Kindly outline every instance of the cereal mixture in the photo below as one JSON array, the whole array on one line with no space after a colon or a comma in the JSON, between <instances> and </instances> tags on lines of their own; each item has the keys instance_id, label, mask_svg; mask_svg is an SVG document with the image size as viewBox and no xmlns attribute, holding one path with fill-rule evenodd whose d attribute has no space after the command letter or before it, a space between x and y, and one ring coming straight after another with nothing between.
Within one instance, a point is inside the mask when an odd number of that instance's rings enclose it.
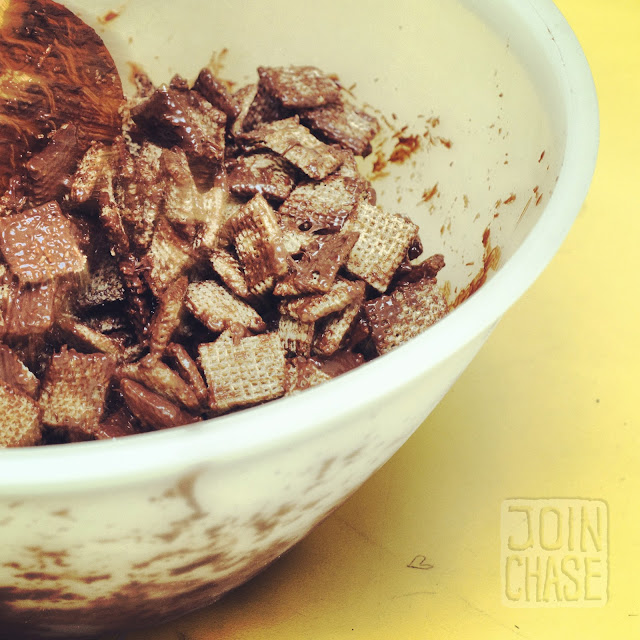
<instances>
[{"instance_id":1,"label":"cereal mixture","mask_svg":"<svg viewBox=\"0 0 640 640\"><path fill-rule=\"evenodd\" d=\"M416 224L378 204L373 186L357 171L356 156L366 156L379 129L376 119L357 106L335 78L312 66L259 67L255 83L237 89L204 68L193 84L178 76L157 88L140 76L137 96L123 104L118 135L84 144L72 119L52 129L40 146L25 156L0 201L0 446L9 447L110 438L193 423L301 391L342 374L410 339L444 316L449 307L435 279L445 260L439 255L424 258Z\"/></svg>"}]
</instances>

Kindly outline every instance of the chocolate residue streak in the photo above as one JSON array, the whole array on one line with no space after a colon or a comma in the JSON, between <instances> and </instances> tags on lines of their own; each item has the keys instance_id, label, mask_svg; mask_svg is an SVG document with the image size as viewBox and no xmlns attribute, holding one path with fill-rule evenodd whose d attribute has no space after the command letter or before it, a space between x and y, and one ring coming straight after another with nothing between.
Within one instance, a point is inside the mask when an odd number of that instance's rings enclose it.
<instances>
[{"instance_id":1,"label":"chocolate residue streak","mask_svg":"<svg viewBox=\"0 0 640 640\"><path fill-rule=\"evenodd\" d=\"M381 150L375 151L375 160L372 169L372 179L375 179L377 177L381 177L388 174L385 171L388 161L384 154Z\"/></svg>"},{"instance_id":2,"label":"chocolate residue streak","mask_svg":"<svg viewBox=\"0 0 640 640\"><path fill-rule=\"evenodd\" d=\"M119 17L120 13L112 10L107 12L104 16L98 19L101 23L105 24L112 21L118 17Z\"/></svg>"},{"instance_id":3,"label":"chocolate residue streak","mask_svg":"<svg viewBox=\"0 0 640 640\"><path fill-rule=\"evenodd\" d=\"M415 153L420 147L420 138L416 135L410 135L406 136L399 136L398 140L389 158L389 162L397 163L401 163L405 161Z\"/></svg>"},{"instance_id":4,"label":"chocolate residue streak","mask_svg":"<svg viewBox=\"0 0 640 640\"><path fill-rule=\"evenodd\" d=\"M488 275L489 270L497 268L501 255L501 251L499 247L492 247L490 240L490 230L488 226L483 232L482 241L484 248L483 265L466 288L459 293L450 307L455 308L467 299L485 283Z\"/></svg>"},{"instance_id":5,"label":"chocolate residue streak","mask_svg":"<svg viewBox=\"0 0 640 640\"><path fill-rule=\"evenodd\" d=\"M516 201L516 195L512 193L504 202L504 204L510 204Z\"/></svg>"},{"instance_id":6,"label":"chocolate residue streak","mask_svg":"<svg viewBox=\"0 0 640 640\"><path fill-rule=\"evenodd\" d=\"M229 52L228 48L223 48L221 51L214 53L209 61L208 67L210 68L214 76L220 76L223 70L225 60Z\"/></svg>"},{"instance_id":7,"label":"chocolate residue streak","mask_svg":"<svg viewBox=\"0 0 640 640\"><path fill-rule=\"evenodd\" d=\"M545 156L545 155L546 152L544 150L541 154L540 158L539 158L538 162L541 163Z\"/></svg>"},{"instance_id":8,"label":"chocolate residue streak","mask_svg":"<svg viewBox=\"0 0 640 640\"><path fill-rule=\"evenodd\" d=\"M422 196L421 201L426 203L430 201L438 192L438 183L437 183L429 190L425 190Z\"/></svg>"}]
</instances>

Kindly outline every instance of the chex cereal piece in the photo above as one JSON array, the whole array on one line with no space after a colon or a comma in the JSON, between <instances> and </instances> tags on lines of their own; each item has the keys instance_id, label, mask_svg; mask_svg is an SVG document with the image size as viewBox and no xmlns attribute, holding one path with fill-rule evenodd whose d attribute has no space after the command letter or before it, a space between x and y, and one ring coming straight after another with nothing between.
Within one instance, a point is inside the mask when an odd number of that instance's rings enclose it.
<instances>
[{"instance_id":1,"label":"chex cereal piece","mask_svg":"<svg viewBox=\"0 0 640 640\"><path fill-rule=\"evenodd\" d=\"M45 148L33 155L26 164L26 168L32 191L34 204L41 204L53 200L60 200L67 191L69 181L82 155L82 149L79 145L76 126L72 124L65 124L51 132Z\"/></svg>"},{"instance_id":2,"label":"chex cereal piece","mask_svg":"<svg viewBox=\"0 0 640 640\"><path fill-rule=\"evenodd\" d=\"M248 132L259 127L264 124L282 119L291 115L291 112L280 104L266 89L259 81L257 90L249 107L242 115L242 131Z\"/></svg>"},{"instance_id":3,"label":"chex cereal piece","mask_svg":"<svg viewBox=\"0 0 640 640\"><path fill-rule=\"evenodd\" d=\"M146 261L149 266L149 270L146 274L149 285L154 295L158 298L169 284L185 273L194 264L194 256L190 245L181 238L165 218L160 217L158 221L150 248L146 255Z\"/></svg>"},{"instance_id":4,"label":"chex cereal piece","mask_svg":"<svg viewBox=\"0 0 640 640\"><path fill-rule=\"evenodd\" d=\"M299 184L278 210L279 215L288 216L294 219L299 227L311 231L325 230L336 231L340 229L348 217L354 210L364 191L366 183L363 179L345 177L338 175L333 175L320 182L309 181Z\"/></svg>"},{"instance_id":5,"label":"chex cereal piece","mask_svg":"<svg viewBox=\"0 0 640 640\"><path fill-rule=\"evenodd\" d=\"M228 183L231 193L243 197L249 198L259 193L272 200L283 201L289 196L295 184L295 175L290 165L279 156L268 152L240 156L233 161L228 176Z\"/></svg>"},{"instance_id":6,"label":"chex cereal piece","mask_svg":"<svg viewBox=\"0 0 640 640\"><path fill-rule=\"evenodd\" d=\"M368 155L372 151L371 141L380 130L380 126L376 118L362 111L355 108L347 102L343 102L305 111L300 114L301 121L324 140L337 143L350 150L355 154L363 157Z\"/></svg>"},{"instance_id":7,"label":"chex cereal piece","mask_svg":"<svg viewBox=\"0 0 640 640\"><path fill-rule=\"evenodd\" d=\"M334 354L341 346L347 333L351 327L358 315L362 306L362 299L350 304L341 311L326 318L326 321L318 332L313 343L313 349L314 353L328 356Z\"/></svg>"},{"instance_id":8,"label":"chex cereal piece","mask_svg":"<svg viewBox=\"0 0 640 640\"><path fill-rule=\"evenodd\" d=\"M225 113L227 117L227 123L233 122L240 112L240 105L237 97L233 96L226 85L220 79L216 78L210 69L204 68L200 72L194 84L193 89L198 92L217 109Z\"/></svg>"},{"instance_id":9,"label":"chex cereal piece","mask_svg":"<svg viewBox=\"0 0 640 640\"><path fill-rule=\"evenodd\" d=\"M339 85L319 69L312 66L289 66L287 67L258 67L259 84L265 88L268 93L277 99L279 103L286 107L297 109L317 107L339 101L340 92Z\"/></svg>"},{"instance_id":10,"label":"chex cereal piece","mask_svg":"<svg viewBox=\"0 0 640 640\"><path fill-rule=\"evenodd\" d=\"M116 156L119 163L117 170L118 176L115 195L121 217L129 233L129 237L133 245L140 251L145 251L151 242L155 221L158 216L165 186L161 178L160 159L163 149L145 140L136 154L131 154L122 137L118 137L112 146L117 152Z\"/></svg>"},{"instance_id":11,"label":"chex cereal piece","mask_svg":"<svg viewBox=\"0 0 640 640\"><path fill-rule=\"evenodd\" d=\"M285 364L284 350L277 332L241 338L236 343L232 338L199 345L199 358L210 392L210 402L213 409L221 412L236 408L250 406L271 400L284 394Z\"/></svg>"},{"instance_id":12,"label":"chex cereal piece","mask_svg":"<svg viewBox=\"0 0 640 640\"><path fill-rule=\"evenodd\" d=\"M331 377L334 378L354 369L363 364L365 360L363 354L344 349L340 349L332 355L328 357L322 356L312 356L312 360L320 367L322 371Z\"/></svg>"},{"instance_id":13,"label":"chex cereal piece","mask_svg":"<svg viewBox=\"0 0 640 640\"><path fill-rule=\"evenodd\" d=\"M39 387L39 382L36 376L29 370L15 353L6 345L0 343L0 380L31 397L35 397Z\"/></svg>"},{"instance_id":14,"label":"chex cereal piece","mask_svg":"<svg viewBox=\"0 0 640 640\"><path fill-rule=\"evenodd\" d=\"M51 426L72 429L81 429L85 425L97 424L102 417L105 399L115 367L115 358L102 354L81 354L72 349L63 348L59 353L53 355L44 377L40 399L40 405L43 411L43 423Z\"/></svg>"},{"instance_id":15,"label":"chex cereal piece","mask_svg":"<svg viewBox=\"0 0 640 640\"><path fill-rule=\"evenodd\" d=\"M262 125L245 136L259 148L267 148L280 155L312 179L321 180L337 169L343 157L334 148L325 144L312 135L307 128L300 124L298 116Z\"/></svg>"},{"instance_id":16,"label":"chex cereal piece","mask_svg":"<svg viewBox=\"0 0 640 640\"><path fill-rule=\"evenodd\" d=\"M150 354L153 359L161 357L173 334L180 322L180 317L188 285L188 280L187 276L183 276L168 285L164 292L160 295L159 303L151 319L149 332L150 336Z\"/></svg>"},{"instance_id":17,"label":"chex cereal piece","mask_svg":"<svg viewBox=\"0 0 640 640\"><path fill-rule=\"evenodd\" d=\"M199 407L199 402L194 392L184 380L174 371L161 361L155 360L149 356L145 356L142 360L132 363L121 365L116 373L119 379L126 378L138 382L154 392L188 409L197 411Z\"/></svg>"},{"instance_id":18,"label":"chex cereal piece","mask_svg":"<svg viewBox=\"0 0 640 640\"><path fill-rule=\"evenodd\" d=\"M193 91L181 91L161 85L148 99L132 108L131 115L135 123L142 128L156 144L169 148L176 146L181 146L190 157L201 158L214 162L222 162L224 154L224 141L226 122L226 115L214 107L198 93Z\"/></svg>"},{"instance_id":19,"label":"chex cereal piece","mask_svg":"<svg viewBox=\"0 0 640 640\"><path fill-rule=\"evenodd\" d=\"M212 251L219 245L219 231L224 222L236 212L245 202L234 198L230 198L228 192L222 187L215 186L202 194L202 207L204 218L201 224L201 228L195 241L194 246L197 250Z\"/></svg>"},{"instance_id":20,"label":"chex cereal piece","mask_svg":"<svg viewBox=\"0 0 640 640\"><path fill-rule=\"evenodd\" d=\"M101 333L108 334L114 333L119 334L125 334L132 335L132 327L124 311L120 309L116 310L112 309L106 310L92 310L92 314L83 314L83 322L92 329Z\"/></svg>"},{"instance_id":21,"label":"chex cereal piece","mask_svg":"<svg viewBox=\"0 0 640 640\"><path fill-rule=\"evenodd\" d=\"M361 278L379 291L385 292L397 269L406 255L409 247L418 233L418 227L406 217L386 212L380 207L362 201L344 225L343 230L360 232L360 237L352 249L346 266L351 273Z\"/></svg>"},{"instance_id":22,"label":"chex cereal piece","mask_svg":"<svg viewBox=\"0 0 640 640\"><path fill-rule=\"evenodd\" d=\"M187 351L183 346L177 343L171 343L167 346L166 355L174 365L175 368L181 376L191 387L203 408L208 406L208 389L196 364Z\"/></svg>"},{"instance_id":23,"label":"chex cereal piece","mask_svg":"<svg viewBox=\"0 0 640 640\"><path fill-rule=\"evenodd\" d=\"M41 439L41 411L37 403L26 394L3 381L0 381L0 448L29 446L38 444Z\"/></svg>"},{"instance_id":24,"label":"chex cereal piece","mask_svg":"<svg viewBox=\"0 0 640 640\"><path fill-rule=\"evenodd\" d=\"M316 235L309 231L300 230L292 217L280 216L279 222L283 235L283 243L286 249L289 254L298 254L315 241Z\"/></svg>"},{"instance_id":25,"label":"chex cereal piece","mask_svg":"<svg viewBox=\"0 0 640 640\"><path fill-rule=\"evenodd\" d=\"M5 318L5 331L7 336L17 338L44 334L53 326L56 295L56 286L54 282L39 284L27 284L20 286L14 281L11 286Z\"/></svg>"},{"instance_id":26,"label":"chex cereal piece","mask_svg":"<svg viewBox=\"0 0 640 640\"><path fill-rule=\"evenodd\" d=\"M57 202L51 202L18 214L13 214L0 219L0 249L13 274L23 283L40 283L48 281L56 277L80 272L85 268L86 258L79 249L69 221L62 213Z\"/></svg>"},{"instance_id":27,"label":"chex cereal piece","mask_svg":"<svg viewBox=\"0 0 640 640\"><path fill-rule=\"evenodd\" d=\"M132 380L124 379L120 382L120 390L127 405L135 417L146 426L153 429L162 429L185 425L198 421L200 418L182 410L175 404L166 398L149 390L144 386Z\"/></svg>"},{"instance_id":28,"label":"chex cereal piece","mask_svg":"<svg viewBox=\"0 0 640 640\"><path fill-rule=\"evenodd\" d=\"M97 425L92 425L84 430L86 434L92 436L98 440L103 440L131 435L141 432L140 423L125 405L121 407L106 417Z\"/></svg>"},{"instance_id":29,"label":"chex cereal piece","mask_svg":"<svg viewBox=\"0 0 640 640\"><path fill-rule=\"evenodd\" d=\"M239 324L257 332L265 331L266 326L262 318L252 307L235 297L222 286L212 280L189 283L186 293L185 307L209 329L214 332L222 332L233 323Z\"/></svg>"},{"instance_id":30,"label":"chex cereal piece","mask_svg":"<svg viewBox=\"0 0 640 640\"><path fill-rule=\"evenodd\" d=\"M400 285L390 294L366 302L364 307L370 328L373 341L379 354L384 354L396 346L423 332L427 328L446 315L448 308L447 303L434 278L424 278L415 282L410 282Z\"/></svg>"},{"instance_id":31,"label":"chex cereal piece","mask_svg":"<svg viewBox=\"0 0 640 640\"><path fill-rule=\"evenodd\" d=\"M347 232L314 237L314 241L305 248L302 257L290 266L290 273L274 287L274 294L281 296L288 296L309 293L328 292L333 286L339 270L348 258L350 252L358 238L358 234L354 232Z\"/></svg>"},{"instance_id":32,"label":"chex cereal piece","mask_svg":"<svg viewBox=\"0 0 640 640\"><path fill-rule=\"evenodd\" d=\"M314 322L330 314L341 310L364 295L365 285L362 281L350 281L338 278L329 292L296 297L289 299L283 299L280 303L279 308L281 313L290 315L304 322Z\"/></svg>"},{"instance_id":33,"label":"chex cereal piece","mask_svg":"<svg viewBox=\"0 0 640 640\"><path fill-rule=\"evenodd\" d=\"M75 203L80 204L96 198L108 171L110 164L112 152L111 149L101 142L94 142L85 153L83 157L80 161L71 182L70 195L71 201Z\"/></svg>"},{"instance_id":34,"label":"chex cereal piece","mask_svg":"<svg viewBox=\"0 0 640 640\"><path fill-rule=\"evenodd\" d=\"M291 316L285 315L281 315L279 319L278 332L286 353L295 355L308 357L310 355L311 345L313 341L315 324L314 322L304 322Z\"/></svg>"},{"instance_id":35,"label":"chex cereal piece","mask_svg":"<svg viewBox=\"0 0 640 640\"><path fill-rule=\"evenodd\" d=\"M242 265L249 289L253 293L260 295L271 289L275 281L275 277L285 275L287 271L287 258L288 254L284 248L282 232L275 213L263 196L257 194L232 217L226 223L227 233L232 239L239 260Z\"/></svg>"},{"instance_id":36,"label":"chex cereal piece","mask_svg":"<svg viewBox=\"0 0 640 640\"><path fill-rule=\"evenodd\" d=\"M250 84L242 87L235 93L233 97L237 102L239 109L238 114L231 126L231 133L237 141L242 140L245 130L245 122L251 123L247 120L247 116L259 89L257 84Z\"/></svg>"},{"instance_id":37,"label":"chex cereal piece","mask_svg":"<svg viewBox=\"0 0 640 640\"><path fill-rule=\"evenodd\" d=\"M164 181L164 192L163 211L166 218L174 224L182 226L194 225L205 220L209 215L204 209L203 198L197 187L185 153L181 148L170 149L164 149L160 157L160 165Z\"/></svg>"},{"instance_id":38,"label":"chex cereal piece","mask_svg":"<svg viewBox=\"0 0 640 640\"><path fill-rule=\"evenodd\" d=\"M321 367L314 361L306 357L298 356L300 357L290 358L286 360L285 395L291 395L331 380L332 376L322 371Z\"/></svg>"},{"instance_id":39,"label":"chex cereal piece","mask_svg":"<svg viewBox=\"0 0 640 640\"><path fill-rule=\"evenodd\" d=\"M94 268L90 270L88 279L78 291L75 301L76 306L80 309L85 309L112 303L122 303L125 299L125 289L118 268L117 264L110 255L106 255Z\"/></svg>"},{"instance_id":40,"label":"chex cereal piece","mask_svg":"<svg viewBox=\"0 0 640 640\"><path fill-rule=\"evenodd\" d=\"M57 325L69 343L80 349L94 352L98 352L113 356L117 360L123 360L125 357L125 350L124 346L121 342L94 329L72 317L67 315L62 315L57 320Z\"/></svg>"},{"instance_id":41,"label":"chex cereal piece","mask_svg":"<svg viewBox=\"0 0 640 640\"><path fill-rule=\"evenodd\" d=\"M210 256L210 261L214 270L220 277L229 290L235 295L241 298L245 299L251 296L243 270L238 260L232 254L225 250L221 249L215 249Z\"/></svg>"}]
</instances>

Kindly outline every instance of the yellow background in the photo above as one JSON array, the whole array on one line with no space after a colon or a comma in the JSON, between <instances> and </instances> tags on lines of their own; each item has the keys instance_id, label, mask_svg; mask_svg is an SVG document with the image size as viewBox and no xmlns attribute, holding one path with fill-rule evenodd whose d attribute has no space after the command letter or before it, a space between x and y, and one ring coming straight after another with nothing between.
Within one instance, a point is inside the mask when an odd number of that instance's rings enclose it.
<instances>
[{"instance_id":1,"label":"yellow background","mask_svg":"<svg viewBox=\"0 0 640 640\"><path fill-rule=\"evenodd\" d=\"M636 396L640 375L640 188L640 0L560 0L556 1L581 41L593 70L601 107L601 148L593 185L585 204L564 246L540 279L507 314L477 358L430 417L397 455L342 507L289 553L258 577L209 608L155 629L121 634L121 640L330 639L516 638L545 639L640 638L640 404ZM609 511L609 601L603 608L508 608L502 605L500 574L500 509L503 499L519 497L575 497L605 500ZM423 555L434 568L420 571L406 567L416 555Z\"/></svg>"}]
</instances>

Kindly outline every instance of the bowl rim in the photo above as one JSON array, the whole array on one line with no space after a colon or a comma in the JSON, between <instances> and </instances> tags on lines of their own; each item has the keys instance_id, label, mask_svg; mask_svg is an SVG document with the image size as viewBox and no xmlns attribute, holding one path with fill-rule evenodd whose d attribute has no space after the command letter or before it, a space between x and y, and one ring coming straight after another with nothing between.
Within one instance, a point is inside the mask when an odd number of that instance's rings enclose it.
<instances>
[{"instance_id":1,"label":"bowl rim","mask_svg":"<svg viewBox=\"0 0 640 640\"><path fill-rule=\"evenodd\" d=\"M503 0L526 21L550 53L554 64L549 65L549 72L558 76L567 125L564 156L555 188L539 219L520 246L501 268L474 294L426 332L366 365L304 392L231 414L183 427L111 440L25 448L0 449L0 494L86 490L90 486L107 486L148 480L207 463L228 464L309 439L335 426L337 414L326 416L326 406L340 406L340 418L360 411L370 395L387 396L424 372L445 360L494 325L504 313L531 285L551 260L568 233L586 197L595 169L599 140L599 111L594 81L584 53L571 27L551 0ZM353 393L357 387L367 390L367 394ZM468 5L480 5L476 0L466 0Z\"/></svg>"}]
</instances>

